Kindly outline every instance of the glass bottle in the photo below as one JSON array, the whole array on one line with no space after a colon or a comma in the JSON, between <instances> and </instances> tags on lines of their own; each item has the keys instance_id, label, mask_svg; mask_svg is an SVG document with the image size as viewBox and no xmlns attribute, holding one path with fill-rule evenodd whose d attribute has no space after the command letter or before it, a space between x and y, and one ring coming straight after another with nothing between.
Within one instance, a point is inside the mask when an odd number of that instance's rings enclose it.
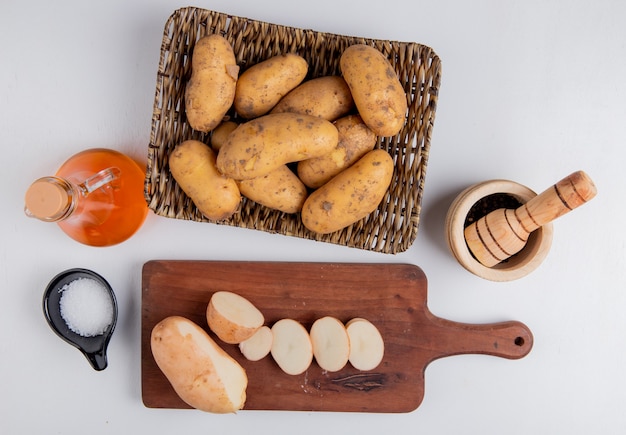
<instances>
[{"instance_id":1,"label":"glass bottle","mask_svg":"<svg viewBox=\"0 0 626 435\"><path fill-rule=\"evenodd\" d=\"M41 178L32 183L25 195L25 215L47 222L55 222L68 236L81 243L92 246L110 246L123 242L133 235L142 225L148 213L148 208L143 192L145 173L135 161L120 152L111 149L97 148L83 151L69 158L58 170L55 175Z\"/></svg>"}]
</instances>

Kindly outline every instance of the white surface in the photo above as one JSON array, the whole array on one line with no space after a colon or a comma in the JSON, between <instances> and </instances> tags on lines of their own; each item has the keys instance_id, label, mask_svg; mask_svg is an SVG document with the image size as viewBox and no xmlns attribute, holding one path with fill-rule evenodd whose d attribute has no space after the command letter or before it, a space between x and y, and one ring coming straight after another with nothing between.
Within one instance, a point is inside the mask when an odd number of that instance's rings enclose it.
<instances>
[{"instance_id":1,"label":"white surface","mask_svg":"<svg viewBox=\"0 0 626 435\"><path fill-rule=\"evenodd\" d=\"M337 33L424 43L434 48L443 60L443 78L427 174L420 233L413 247L402 255L390 256L229 227L175 221L151 215L139 234L121 246L99 249L80 246L51 225L27 219L22 212L24 191L34 178L52 173L70 155L85 148L106 146L146 159L160 42L165 21L176 8L189 4L170 1L32 2L5 0L0 6L0 142L3 150L0 278L3 298L0 335L1 434L61 433L68 434L141 433L253 433L292 434L351 433L614 434L626 432L626 334L626 257L624 149L626 145L626 3L619 1L390 1L354 3L331 1L199 1L194 5L276 23ZM433 362L426 371L426 395L416 412L398 415L273 412L244 412L223 417L194 411L145 409L140 392L140 278L142 263L155 258L188 259L407 262L421 266L429 279L429 307L434 314L452 320L476 323L520 319L534 332L535 345L528 357L515 361L485 356L455 356ZM443 218L454 195L470 184L492 178L508 178L540 191L577 169L586 170L600 189L595 200L556 222L553 247L545 263L530 276L510 283L492 283L469 274L448 254L443 235ZM41 299L44 287L56 273L71 267L89 267L109 279L118 294L120 320L109 350L109 368L95 373L79 353L54 335L42 316Z\"/></svg>"}]
</instances>

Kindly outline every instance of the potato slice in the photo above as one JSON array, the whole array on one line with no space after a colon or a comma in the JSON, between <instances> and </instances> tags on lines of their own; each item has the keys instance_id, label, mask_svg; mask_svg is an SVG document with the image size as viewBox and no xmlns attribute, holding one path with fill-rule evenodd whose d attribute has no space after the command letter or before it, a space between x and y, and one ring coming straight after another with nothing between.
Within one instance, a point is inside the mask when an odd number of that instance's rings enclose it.
<instances>
[{"instance_id":1,"label":"potato slice","mask_svg":"<svg viewBox=\"0 0 626 435\"><path fill-rule=\"evenodd\" d=\"M366 371L374 369L381 363L384 353L384 341L378 329L368 320L361 318L356 318L349 321L346 326L347 333L350 341L350 348L349 361L353 367L359 370Z\"/></svg>"},{"instance_id":2,"label":"potato slice","mask_svg":"<svg viewBox=\"0 0 626 435\"><path fill-rule=\"evenodd\" d=\"M154 326L151 335L151 351L158 366L181 399L190 406L203 411L217 413L231 413L243 408L245 402L248 380L245 370L229 355L199 326L190 320L179 316L172 316L164 319Z\"/></svg>"},{"instance_id":3,"label":"potato slice","mask_svg":"<svg viewBox=\"0 0 626 435\"><path fill-rule=\"evenodd\" d=\"M270 353L273 340L273 335L271 329L265 325L260 328L249 338L239 344L239 349L245 358L250 361L258 361L262 359Z\"/></svg>"},{"instance_id":4,"label":"potato slice","mask_svg":"<svg viewBox=\"0 0 626 435\"><path fill-rule=\"evenodd\" d=\"M292 375L298 375L306 371L312 362L313 357L312 346L309 334L302 324L292 319L281 319L273 325L271 329L273 337L271 352L273 358L280 368L286 373Z\"/></svg>"},{"instance_id":5,"label":"potato slice","mask_svg":"<svg viewBox=\"0 0 626 435\"><path fill-rule=\"evenodd\" d=\"M252 336L265 322L263 314L247 299L237 294L226 291L218 291L212 295L207 308L206 314L208 325L213 332L223 341L230 344L238 344Z\"/></svg>"},{"instance_id":6,"label":"potato slice","mask_svg":"<svg viewBox=\"0 0 626 435\"><path fill-rule=\"evenodd\" d=\"M348 362L350 351L350 344L348 335L345 327L343 323L334 317L327 316L316 320L313 324L310 330L310 335L314 357L321 368L330 372L335 372L341 370Z\"/></svg>"}]
</instances>

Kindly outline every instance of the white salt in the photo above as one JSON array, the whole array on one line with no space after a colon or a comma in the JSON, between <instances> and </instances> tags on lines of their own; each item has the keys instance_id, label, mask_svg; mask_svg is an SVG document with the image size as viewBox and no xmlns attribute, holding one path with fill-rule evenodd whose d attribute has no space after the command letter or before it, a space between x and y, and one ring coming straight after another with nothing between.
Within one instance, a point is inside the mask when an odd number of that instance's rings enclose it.
<instances>
[{"instance_id":1,"label":"white salt","mask_svg":"<svg viewBox=\"0 0 626 435\"><path fill-rule=\"evenodd\" d=\"M106 288L96 281L89 278L79 278L63 286L61 290L62 294L60 300L60 313L70 330L84 337L90 337L100 335L104 333L113 320L113 303L110 295Z\"/></svg>"}]
</instances>

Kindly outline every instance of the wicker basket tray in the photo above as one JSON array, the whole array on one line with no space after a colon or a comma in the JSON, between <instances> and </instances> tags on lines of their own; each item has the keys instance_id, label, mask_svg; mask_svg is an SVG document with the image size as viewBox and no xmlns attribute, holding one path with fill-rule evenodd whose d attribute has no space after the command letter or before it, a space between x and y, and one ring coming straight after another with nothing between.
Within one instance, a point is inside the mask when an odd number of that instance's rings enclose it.
<instances>
[{"instance_id":1,"label":"wicker basket tray","mask_svg":"<svg viewBox=\"0 0 626 435\"><path fill-rule=\"evenodd\" d=\"M184 89L190 74L190 56L196 40L208 33L222 33L231 43L242 72L249 66L277 54L291 52L301 55L309 62L309 78L339 73L339 56L351 44L362 43L372 45L389 57L406 91L409 110L405 126L396 137L379 138L377 146L387 150L394 159L395 168L391 186L377 210L362 220L344 229L328 235L320 235L309 231L302 225L299 215L291 215L269 209L244 198L239 212L228 220L214 223L241 227L303 238L384 253L399 253L408 249L417 236L424 182L441 76L441 61L430 47L415 43L378 40L324 33L271 24L202 9L190 7L176 10L166 22L161 49L157 79L145 185L145 196L149 206L157 215L178 219L208 222L179 187L169 173L168 160L169 154L178 143L191 138L207 142L209 138L191 128L186 121L184 109Z\"/></svg>"}]
</instances>

